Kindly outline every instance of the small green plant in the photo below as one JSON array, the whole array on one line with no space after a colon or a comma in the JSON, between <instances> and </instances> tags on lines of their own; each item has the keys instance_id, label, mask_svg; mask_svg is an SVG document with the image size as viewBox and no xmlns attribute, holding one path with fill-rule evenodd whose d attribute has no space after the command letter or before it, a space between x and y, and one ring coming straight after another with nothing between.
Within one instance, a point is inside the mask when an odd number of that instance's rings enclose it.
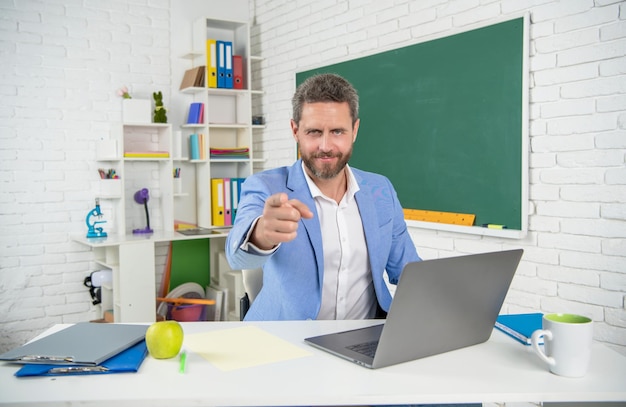
<instances>
[{"instance_id":1,"label":"small green plant","mask_svg":"<svg viewBox=\"0 0 626 407\"><path fill-rule=\"evenodd\" d=\"M157 92L153 92L153 97L155 102L155 106L153 119L154 123L167 123L167 119L166 112L167 111L163 105L163 96L161 91Z\"/></svg>"}]
</instances>

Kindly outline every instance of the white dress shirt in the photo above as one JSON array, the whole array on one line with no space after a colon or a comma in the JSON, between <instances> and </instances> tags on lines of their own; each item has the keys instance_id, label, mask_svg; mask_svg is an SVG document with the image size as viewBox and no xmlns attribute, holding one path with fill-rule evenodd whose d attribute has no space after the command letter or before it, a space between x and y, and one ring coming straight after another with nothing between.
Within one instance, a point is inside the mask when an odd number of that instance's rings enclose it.
<instances>
[{"instance_id":1,"label":"white dress shirt","mask_svg":"<svg viewBox=\"0 0 626 407\"><path fill-rule=\"evenodd\" d=\"M377 306L377 302L371 274L367 249L360 213L354 195L360 189L350 169L346 164L347 190L339 204L334 200L324 195L304 171L305 177L315 202L321 228L324 256L324 271L321 307L317 319L366 319L375 317Z\"/></svg>"}]
</instances>

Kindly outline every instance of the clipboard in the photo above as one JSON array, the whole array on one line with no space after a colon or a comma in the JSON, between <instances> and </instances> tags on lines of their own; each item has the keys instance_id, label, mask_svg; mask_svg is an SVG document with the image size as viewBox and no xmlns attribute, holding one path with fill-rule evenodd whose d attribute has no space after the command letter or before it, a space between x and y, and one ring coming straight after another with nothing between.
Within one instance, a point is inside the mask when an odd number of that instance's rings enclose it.
<instances>
[{"instance_id":1,"label":"clipboard","mask_svg":"<svg viewBox=\"0 0 626 407\"><path fill-rule=\"evenodd\" d=\"M125 350L143 340L148 326L126 324L81 322L73 325L62 330L4 353L0 356L0 360L26 364L49 364L71 366L95 366Z\"/></svg>"},{"instance_id":2,"label":"clipboard","mask_svg":"<svg viewBox=\"0 0 626 407\"><path fill-rule=\"evenodd\" d=\"M126 373L132 373L137 372L148 352L145 340L143 340L138 343L110 358L106 360L99 365L93 366L62 366L51 364L25 364L15 373L15 377L41 376L61 376L74 375L97 374Z\"/></svg>"}]
</instances>

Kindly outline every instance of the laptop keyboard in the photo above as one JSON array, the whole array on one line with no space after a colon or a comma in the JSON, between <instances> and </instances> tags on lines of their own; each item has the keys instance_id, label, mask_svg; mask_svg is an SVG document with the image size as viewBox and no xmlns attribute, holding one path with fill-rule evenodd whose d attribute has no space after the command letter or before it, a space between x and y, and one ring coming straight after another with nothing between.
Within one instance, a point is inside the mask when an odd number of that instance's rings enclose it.
<instances>
[{"instance_id":1,"label":"laptop keyboard","mask_svg":"<svg viewBox=\"0 0 626 407\"><path fill-rule=\"evenodd\" d=\"M373 358L375 354L378 344L378 340L347 346L347 349Z\"/></svg>"}]
</instances>

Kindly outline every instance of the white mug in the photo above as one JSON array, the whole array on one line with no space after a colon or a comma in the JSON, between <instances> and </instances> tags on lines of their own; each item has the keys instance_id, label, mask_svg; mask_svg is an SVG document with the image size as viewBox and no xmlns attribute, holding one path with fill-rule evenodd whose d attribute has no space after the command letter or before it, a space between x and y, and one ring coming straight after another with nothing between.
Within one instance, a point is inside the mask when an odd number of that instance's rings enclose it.
<instances>
[{"instance_id":1,"label":"white mug","mask_svg":"<svg viewBox=\"0 0 626 407\"><path fill-rule=\"evenodd\" d=\"M542 329L534 331L531 338L532 348L540 358L549 365L550 371L557 375L568 377L581 377L586 374L590 360L593 335L593 325L591 319L583 316L571 314L545 314L542 319ZM539 346L540 337L543 337L545 353Z\"/></svg>"}]
</instances>

